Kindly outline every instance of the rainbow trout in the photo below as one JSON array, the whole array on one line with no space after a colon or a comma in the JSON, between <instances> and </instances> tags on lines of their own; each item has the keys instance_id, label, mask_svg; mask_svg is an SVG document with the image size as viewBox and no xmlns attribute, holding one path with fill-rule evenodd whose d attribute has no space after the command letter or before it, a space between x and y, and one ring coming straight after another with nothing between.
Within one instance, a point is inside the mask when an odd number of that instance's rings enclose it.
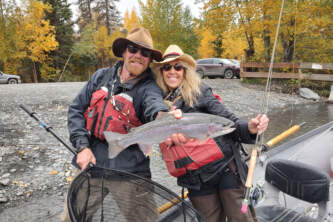
<instances>
[{"instance_id":1,"label":"rainbow trout","mask_svg":"<svg viewBox=\"0 0 333 222\"><path fill-rule=\"evenodd\" d=\"M183 113L181 119L177 119L172 115L166 115L151 122L147 123L135 128L132 128L128 134L121 134L110 131L104 131L104 135L109 145L109 158L114 158L123 150L133 144L138 144L143 153L147 155L151 152L153 144L158 144L164 141L166 138L174 133L182 133L189 137L196 138L202 141L204 141L209 138L213 138L219 136L231 133L235 130L234 126L234 122L228 119L215 115L200 113Z\"/></svg>"}]
</instances>

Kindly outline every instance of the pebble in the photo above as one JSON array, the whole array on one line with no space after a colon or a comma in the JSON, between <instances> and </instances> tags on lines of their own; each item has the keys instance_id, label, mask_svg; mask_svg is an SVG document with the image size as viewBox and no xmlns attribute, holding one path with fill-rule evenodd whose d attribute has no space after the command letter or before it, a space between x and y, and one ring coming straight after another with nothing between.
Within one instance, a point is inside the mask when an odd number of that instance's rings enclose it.
<instances>
[{"instance_id":1,"label":"pebble","mask_svg":"<svg viewBox=\"0 0 333 222\"><path fill-rule=\"evenodd\" d=\"M5 186L8 186L10 182L10 179L8 178L4 178L6 179L1 179L0 181L0 185L1 184Z\"/></svg>"},{"instance_id":2,"label":"pebble","mask_svg":"<svg viewBox=\"0 0 333 222\"><path fill-rule=\"evenodd\" d=\"M6 178L10 176L10 173L6 173L2 175L2 178Z\"/></svg>"}]
</instances>

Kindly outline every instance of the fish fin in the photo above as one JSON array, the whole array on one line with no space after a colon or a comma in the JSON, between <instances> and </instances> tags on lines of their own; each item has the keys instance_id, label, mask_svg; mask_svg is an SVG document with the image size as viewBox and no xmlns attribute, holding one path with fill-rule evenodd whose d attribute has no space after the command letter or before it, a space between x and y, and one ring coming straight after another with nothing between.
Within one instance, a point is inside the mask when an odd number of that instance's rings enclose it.
<instances>
[{"instance_id":1,"label":"fish fin","mask_svg":"<svg viewBox=\"0 0 333 222\"><path fill-rule=\"evenodd\" d=\"M228 128L223 130L210 134L210 135L211 138L215 138L216 137L225 135L230 133L234 131L236 128Z\"/></svg>"},{"instance_id":2,"label":"fish fin","mask_svg":"<svg viewBox=\"0 0 333 222\"><path fill-rule=\"evenodd\" d=\"M105 138L108 143L108 155L110 159L112 159L116 157L119 153L123 151L126 147L123 147L119 145L118 141L122 139L123 135L124 134L121 134L109 131L104 131L103 133Z\"/></svg>"},{"instance_id":3,"label":"fish fin","mask_svg":"<svg viewBox=\"0 0 333 222\"><path fill-rule=\"evenodd\" d=\"M139 146L141 150L145 155L146 156L150 155L152 152L152 145L148 144L139 144Z\"/></svg>"}]
</instances>

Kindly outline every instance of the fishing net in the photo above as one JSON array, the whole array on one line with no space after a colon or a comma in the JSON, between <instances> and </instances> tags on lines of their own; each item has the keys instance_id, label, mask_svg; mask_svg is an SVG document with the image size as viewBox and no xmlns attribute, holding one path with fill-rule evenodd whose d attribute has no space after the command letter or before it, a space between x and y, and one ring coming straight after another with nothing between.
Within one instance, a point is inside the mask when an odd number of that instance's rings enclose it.
<instances>
[{"instance_id":1,"label":"fishing net","mask_svg":"<svg viewBox=\"0 0 333 222\"><path fill-rule=\"evenodd\" d=\"M153 222L157 221L161 222L174 221L199 222L203 220L197 211L193 208L189 202L183 200L176 194L164 187L152 181L130 173L113 169L107 169L94 166L89 168L77 176L73 181L70 187L67 199L69 214L72 221L89 221L144 222ZM168 205L174 205L174 206L168 209Z\"/></svg>"}]
</instances>

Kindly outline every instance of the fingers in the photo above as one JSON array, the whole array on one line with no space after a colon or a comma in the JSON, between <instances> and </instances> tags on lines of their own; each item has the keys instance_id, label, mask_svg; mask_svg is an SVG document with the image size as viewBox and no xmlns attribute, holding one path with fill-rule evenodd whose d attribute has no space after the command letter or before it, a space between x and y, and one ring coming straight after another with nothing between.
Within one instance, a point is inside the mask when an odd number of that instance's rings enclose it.
<instances>
[{"instance_id":1,"label":"fingers","mask_svg":"<svg viewBox=\"0 0 333 222\"><path fill-rule=\"evenodd\" d=\"M180 133L176 133L172 134L170 137L168 137L162 142L169 147L174 146L174 145L177 146L186 144L188 141L192 141L190 137L190 139L185 136L184 134Z\"/></svg>"},{"instance_id":2,"label":"fingers","mask_svg":"<svg viewBox=\"0 0 333 222\"><path fill-rule=\"evenodd\" d=\"M264 114L265 115L261 115L259 121L258 126L257 126L259 134L261 134L265 131L266 131L267 128L269 123L269 118Z\"/></svg>"},{"instance_id":3,"label":"fingers","mask_svg":"<svg viewBox=\"0 0 333 222\"><path fill-rule=\"evenodd\" d=\"M257 134L255 133L262 134L267 129L269 121L268 117L264 114L259 114L254 118L250 120L248 124L248 128L251 134Z\"/></svg>"},{"instance_id":4,"label":"fingers","mask_svg":"<svg viewBox=\"0 0 333 222\"><path fill-rule=\"evenodd\" d=\"M80 166L81 170L84 170L88 165L90 163L96 164L96 160L94 155L90 149L88 148L86 148L79 152L77 156L77 160L76 163Z\"/></svg>"},{"instance_id":5,"label":"fingers","mask_svg":"<svg viewBox=\"0 0 333 222\"><path fill-rule=\"evenodd\" d=\"M166 138L163 142L167 147L169 147L173 146L173 142L171 138L172 137L170 137Z\"/></svg>"},{"instance_id":6,"label":"fingers","mask_svg":"<svg viewBox=\"0 0 333 222\"><path fill-rule=\"evenodd\" d=\"M172 114L176 119L180 119L182 116L182 111L179 109L175 109L175 107L173 108L172 106L169 112L169 114Z\"/></svg>"},{"instance_id":7,"label":"fingers","mask_svg":"<svg viewBox=\"0 0 333 222\"><path fill-rule=\"evenodd\" d=\"M174 144L177 145L181 145L187 143L188 139L184 134L180 133L173 133L171 137Z\"/></svg>"}]
</instances>

